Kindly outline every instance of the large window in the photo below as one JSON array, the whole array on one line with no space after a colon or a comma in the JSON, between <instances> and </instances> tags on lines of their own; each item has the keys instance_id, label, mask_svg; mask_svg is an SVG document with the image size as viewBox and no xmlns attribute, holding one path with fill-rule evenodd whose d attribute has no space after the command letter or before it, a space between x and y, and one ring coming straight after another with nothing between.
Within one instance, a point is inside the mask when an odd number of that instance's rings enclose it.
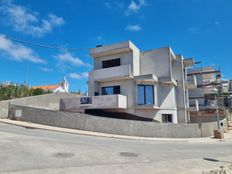
<instances>
[{"instance_id":1,"label":"large window","mask_svg":"<svg viewBox=\"0 0 232 174\"><path fill-rule=\"evenodd\" d=\"M120 94L120 86L110 86L106 87L102 87L102 95L107 95Z\"/></svg>"},{"instance_id":2,"label":"large window","mask_svg":"<svg viewBox=\"0 0 232 174\"><path fill-rule=\"evenodd\" d=\"M107 68L111 67L120 66L121 65L120 58L115 59L110 60L102 61L102 68Z\"/></svg>"},{"instance_id":3,"label":"large window","mask_svg":"<svg viewBox=\"0 0 232 174\"><path fill-rule=\"evenodd\" d=\"M137 92L137 99L139 100L136 102L140 105L153 105L154 103L154 86L152 85L138 85Z\"/></svg>"}]
</instances>

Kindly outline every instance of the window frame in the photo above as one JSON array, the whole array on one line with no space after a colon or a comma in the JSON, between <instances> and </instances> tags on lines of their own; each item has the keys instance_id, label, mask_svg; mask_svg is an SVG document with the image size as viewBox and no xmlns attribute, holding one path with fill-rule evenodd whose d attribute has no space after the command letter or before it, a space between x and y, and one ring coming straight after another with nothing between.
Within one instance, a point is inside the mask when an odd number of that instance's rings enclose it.
<instances>
[{"instance_id":1,"label":"window frame","mask_svg":"<svg viewBox=\"0 0 232 174\"><path fill-rule=\"evenodd\" d=\"M103 60L102 63L102 69L107 68L115 67L120 66L121 66L121 59L119 58L114 58L116 59ZM106 66L105 64L113 61L116 61L114 62L115 64L120 63L117 65ZM117 63L117 61L118 61L118 62Z\"/></svg>"},{"instance_id":2,"label":"window frame","mask_svg":"<svg viewBox=\"0 0 232 174\"><path fill-rule=\"evenodd\" d=\"M138 84L137 87L137 104L140 105L154 105L155 103L155 96L154 95L155 93L154 88L155 90L154 85L148 84ZM147 98L146 87L152 87L152 104L148 104L147 102ZM139 87L143 87L143 97L144 95L143 99L144 97L143 101L144 99L143 103L139 103L138 99L139 99L138 93L138 89Z\"/></svg>"},{"instance_id":3,"label":"window frame","mask_svg":"<svg viewBox=\"0 0 232 174\"><path fill-rule=\"evenodd\" d=\"M121 94L121 89L120 85L116 85L114 86L107 86L101 87L102 96L103 95L112 95ZM105 88L113 88L113 93L111 94L104 94L103 92ZM118 87L119 93L116 93L116 89L114 88Z\"/></svg>"},{"instance_id":4,"label":"window frame","mask_svg":"<svg viewBox=\"0 0 232 174\"><path fill-rule=\"evenodd\" d=\"M164 123L173 123L173 115L172 114L162 114L162 122L164 122ZM169 118L169 116L171 117ZM170 120L172 120L170 121ZM171 119L170 118L171 118Z\"/></svg>"}]
</instances>

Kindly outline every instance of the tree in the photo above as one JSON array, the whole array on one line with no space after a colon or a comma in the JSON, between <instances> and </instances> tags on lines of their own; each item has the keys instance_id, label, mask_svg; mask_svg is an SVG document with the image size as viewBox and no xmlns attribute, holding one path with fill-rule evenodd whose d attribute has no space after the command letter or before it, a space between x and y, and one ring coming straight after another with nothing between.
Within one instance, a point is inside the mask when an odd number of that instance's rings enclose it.
<instances>
[{"instance_id":1,"label":"tree","mask_svg":"<svg viewBox=\"0 0 232 174\"><path fill-rule=\"evenodd\" d=\"M13 84L6 85L4 84L0 84L0 100L5 100L17 98L31 96L44 94L51 93L51 91L45 91L42 89L36 88L38 89L33 89L25 85L15 84L11 83Z\"/></svg>"}]
</instances>

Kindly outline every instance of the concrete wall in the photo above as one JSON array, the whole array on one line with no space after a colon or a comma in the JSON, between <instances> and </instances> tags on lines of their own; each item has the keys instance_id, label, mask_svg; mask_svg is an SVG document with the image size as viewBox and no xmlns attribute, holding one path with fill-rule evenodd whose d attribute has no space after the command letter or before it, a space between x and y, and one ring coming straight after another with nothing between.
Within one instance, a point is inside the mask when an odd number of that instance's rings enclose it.
<instances>
[{"instance_id":1,"label":"concrete wall","mask_svg":"<svg viewBox=\"0 0 232 174\"><path fill-rule=\"evenodd\" d=\"M94 69L101 69L102 67L102 61L109 60L113 59L120 58L121 64L122 65L131 65L132 73L135 77L135 75L139 75L140 71L140 52L138 48L130 41L125 41L127 42L123 42L105 46L100 47L91 49L90 52L90 53L94 58L95 56L94 63Z\"/></svg>"},{"instance_id":2,"label":"concrete wall","mask_svg":"<svg viewBox=\"0 0 232 174\"><path fill-rule=\"evenodd\" d=\"M205 137L213 135L213 131L216 127L216 122L211 123L193 124L174 124L160 123L150 122L136 121L115 119L109 118L90 116L86 114L68 113L57 111L46 110L37 108L33 108L22 106L11 105L10 107L9 118L14 119L16 110L22 112L22 116L19 120L29 121L35 123L61 127L91 131L108 133L115 134L135 136L152 137L161 137L178 138L182 138ZM227 122L224 119L223 122ZM225 127L222 129L226 129Z\"/></svg>"},{"instance_id":3,"label":"concrete wall","mask_svg":"<svg viewBox=\"0 0 232 174\"><path fill-rule=\"evenodd\" d=\"M109 68L105 68L101 69L93 70L94 71L90 72L90 76L92 76L92 78L96 81L101 81L101 80L105 81L110 79L119 78L119 79L123 77L128 77L132 75L132 68L130 64L126 65L124 65L113 67L112 66L109 71Z\"/></svg>"},{"instance_id":4,"label":"concrete wall","mask_svg":"<svg viewBox=\"0 0 232 174\"><path fill-rule=\"evenodd\" d=\"M162 48L149 51L146 51L141 54L140 65L140 71L141 75L151 74L155 74L158 77L171 77L170 61L171 59L170 54L168 46L167 48Z\"/></svg>"},{"instance_id":5,"label":"concrete wall","mask_svg":"<svg viewBox=\"0 0 232 174\"><path fill-rule=\"evenodd\" d=\"M217 116L216 115L212 116L192 116L191 114L191 122L193 123L208 122L216 122L217 120ZM220 120L222 120L226 117L225 116L221 116L220 114Z\"/></svg>"},{"instance_id":6,"label":"concrete wall","mask_svg":"<svg viewBox=\"0 0 232 174\"><path fill-rule=\"evenodd\" d=\"M78 95L73 94L61 93L50 93L52 94L48 94L35 96L20 98L8 100L0 101L0 118L6 118L8 114L8 107L9 103L14 104L16 104L24 106L29 106L43 108L48 109L59 110L59 105L61 97L62 98L66 98L78 96Z\"/></svg>"},{"instance_id":7,"label":"concrete wall","mask_svg":"<svg viewBox=\"0 0 232 174\"><path fill-rule=\"evenodd\" d=\"M179 55L180 56L176 56L176 61L175 61L172 63L173 77L176 81L177 79L176 95L177 93L176 98L177 107L178 121L180 123L187 123L187 114L186 110L187 106L186 105L185 82L184 66L183 63L183 57Z\"/></svg>"},{"instance_id":8,"label":"concrete wall","mask_svg":"<svg viewBox=\"0 0 232 174\"><path fill-rule=\"evenodd\" d=\"M133 46L133 74L134 76L139 75L140 75L140 50L135 46Z\"/></svg>"},{"instance_id":9,"label":"concrete wall","mask_svg":"<svg viewBox=\"0 0 232 174\"><path fill-rule=\"evenodd\" d=\"M158 104L160 107L160 109L176 109L176 104L175 91L175 87L170 85L167 85L159 84L158 89Z\"/></svg>"},{"instance_id":10,"label":"concrete wall","mask_svg":"<svg viewBox=\"0 0 232 174\"><path fill-rule=\"evenodd\" d=\"M76 112L84 112L84 109L115 109L113 108L123 109L127 108L127 97L122 95L105 95L101 96L81 97L65 98L61 99L60 102L60 109L61 111ZM85 104L81 104L81 99L83 98L87 98L91 100L91 103Z\"/></svg>"},{"instance_id":11,"label":"concrete wall","mask_svg":"<svg viewBox=\"0 0 232 174\"><path fill-rule=\"evenodd\" d=\"M126 52L114 55L106 56L99 58L95 58L94 61L94 67L95 71L97 69L102 69L102 61L110 60L120 58L121 65L132 65L133 63L132 51L127 51L129 52Z\"/></svg>"}]
</instances>

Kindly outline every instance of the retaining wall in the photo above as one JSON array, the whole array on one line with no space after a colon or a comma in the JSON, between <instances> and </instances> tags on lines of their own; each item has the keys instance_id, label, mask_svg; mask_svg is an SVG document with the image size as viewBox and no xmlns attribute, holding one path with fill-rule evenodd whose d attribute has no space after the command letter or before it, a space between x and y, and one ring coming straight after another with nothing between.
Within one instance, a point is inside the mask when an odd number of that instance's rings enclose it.
<instances>
[{"instance_id":1,"label":"retaining wall","mask_svg":"<svg viewBox=\"0 0 232 174\"><path fill-rule=\"evenodd\" d=\"M210 115L212 116L191 116L191 119L190 119L192 123L207 122L216 122L217 120L217 115L212 115L214 116ZM220 116L220 120L221 120L226 117L221 115Z\"/></svg>"},{"instance_id":2,"label":"retaining wall","mask_svg":"<svg viewBox=\"0 0 232 174\"><path fill-rule=\"evenodd\" d=\"M99 132L114 134L134 136L151 137L176 138L185 138L204 137L213 136L213 131L217 126L216 122L197 124L180 124L148 122L116 119L101 117L93 116L85 114L56 111L28 107L24 106L10 105L9 118L15 119L16 109L17 113L21 113L21 117L17 119L24 121L28 121L41 124L68 128ZM226 129L226 119L220 120L225 124L221 129Z\"/></svg>"},{"instance_id":3,"label":"retaining wall","mask_svg":"<svg viewBox=\"0 0 232 174\"><path fill-rule=\"evenodd\" d=\"M35 96L26 97L14 99L8 100L0 101L0 118L6 118L8 114L8 107L9 103L24 106L28 106L42 108L57 110L59 110L59 107L60 99L63 98L75 97L79 95L74 94L62 93L50 93L52 94L47 94Z\"/></svg>"}]
</instances>

